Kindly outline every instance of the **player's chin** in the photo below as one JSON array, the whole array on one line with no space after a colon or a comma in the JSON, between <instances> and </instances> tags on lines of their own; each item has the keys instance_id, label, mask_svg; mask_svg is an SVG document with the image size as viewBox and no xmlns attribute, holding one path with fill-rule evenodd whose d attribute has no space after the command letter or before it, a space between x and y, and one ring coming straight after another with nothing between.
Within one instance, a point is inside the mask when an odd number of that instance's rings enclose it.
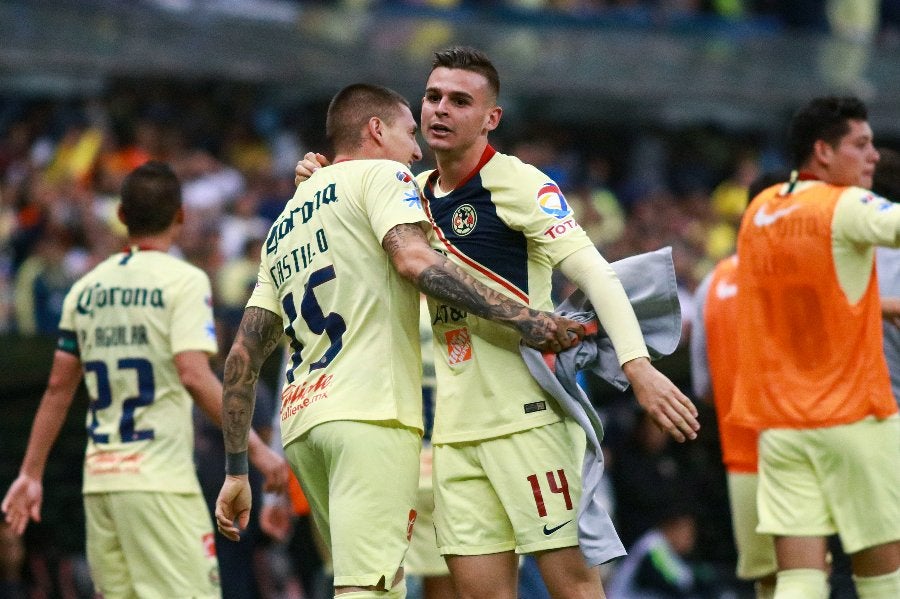
<instances>
[{"instance_id":1,"label":"player's chin","mask_svg":"<svg viewBox=\"0 0 900 599\"><path fill-rule=\"evenodd\" d=\"M453 146L450 140L451 132L440 130L429 130L425 133L424 137L427 144L432 150L450 149Z\"/></svg>"}]
</instances>

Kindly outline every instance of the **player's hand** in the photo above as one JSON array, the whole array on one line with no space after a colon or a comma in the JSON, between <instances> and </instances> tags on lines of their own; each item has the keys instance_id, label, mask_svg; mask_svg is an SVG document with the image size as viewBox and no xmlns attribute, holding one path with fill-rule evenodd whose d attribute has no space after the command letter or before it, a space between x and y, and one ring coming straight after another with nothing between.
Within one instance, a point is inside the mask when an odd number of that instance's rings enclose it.
<instances>
[{"instance_id":1,"label":"player's hand","mask_svg":"<svg viewBox=\"0 0 900 599\"><path fill-rule=\"evenodd\" d=\"M302 159L297 164L295 168L295 185L298 185L307 179L311 177L313 173L321 167L328 166L330 163L324 155L312 152L307 152Z\"/></svg>"},{"instance_id":2,"label":"player's hand","mask_svg":"<svg viewBox=\"0 0 900 599\"><path fill-rule=\"evenodd\" d=\"M518 328L526 344L545 353L558 353L578 344L584 335L584 329L582 324L554 313L529 310L529 316L518 323Z\"/></svg>"},{"instance_id":3,"label":"player's hand","mask_svg":"<svg viewBox=\"0 0 900 599\"><path fill-rule=\"evenodd\" d=\"M0 506L5 514L5 520L14 534L19 535L23 534L30 520L41 522L42 490L42 482L38 479L33 478L24 474L20 474L9 488Z\"/></svg>"},{"instance_id":4,"label":"player's hand","mask_svg":"<svg viewBox=\"0 0 900 599\"><path fill-rule=\"evenodd\" d=\"M251 462L264 476L263 489L268 492L277 493L286 493L289 474L289 467L284 457L279 454L264 444L255 445L251 443L249 447L249 458Z\"/></svg>"},{"instance_id":5,"label":"player's hand","mask_svg":"<svg viewBox=\"0 0 900 599\"><path fill-rule=\"evenodd\" d=\"M259 522L261 530L274 540L282 543L288 540L291 529L293 517L293 513L290 506L284 503L271 503L263 506L259 518Z\"/></svg>"},{"instance_id":6,"label":"player's hand","mask_svg":"<svg viewBox=\"0 0 900 599\"><path fill-rule=\"evenodd\" d=\"M252 501L248 475L226 475L224 482L215 504L215 516L217 527L220 533L230 540L235 541L240 541L240 532L246 528L249 522L250 512Z\"/></svg>"},{"instance_id":7,"label":"player's hand","mask_svg":"<svg viewBox=\"0 0 900 599\"><path fill-rule=\"evenodd\" d=\"M637 358L624 364L623 369L631 384L638 402L660 428L668 432L676 441L683 442L687 439L694 440L700 427L697 417L698 413L695 405L664 375L655 368L647 358Z\"/></svg>"}]
</instances>

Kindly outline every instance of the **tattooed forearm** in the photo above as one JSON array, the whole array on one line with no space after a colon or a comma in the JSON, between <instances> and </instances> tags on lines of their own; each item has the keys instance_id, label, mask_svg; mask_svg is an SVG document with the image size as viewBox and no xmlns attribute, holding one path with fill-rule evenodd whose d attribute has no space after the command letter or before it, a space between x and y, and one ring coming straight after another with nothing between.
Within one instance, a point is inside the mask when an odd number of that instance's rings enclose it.
<instances>
[{"instance_id":1,"label":"tattooed forearm","mask_svg":"<svg viewBox=\"0 0 900 599\"><path fill-rule=\"evenodd\" d=\"M454 272L449 269L445 260L441 266L430 266L423 270L417 281L420 290L433 297L465 309L474 314L485 318L509 321L521 314L525 307L501 297L495 292L481 285L473 285L471 281L464 281Z\"/></svg>"},{"instance_id":2,"label":"tattooed forearm","mask_svg":"<svg viewBox=\"0 0 900 599\"><path fill-rule=\"evenodd\" d=\"M223 431L226 451L230 453L240 452L246 449L255 400L255 388L262 364L277 344L282 334L281 321L279 316L267 310L255 307L248 307L245 311L235 340L228 355L225 365L223 399Z\"/></svg>"},{"instance_id":3,"label":"tattooed forearm","mask_svg":"<svg viewBox=\"0 0 900 599\"><path fill-rule=\"evenodd\" d=\"M476 315L517 329L527 344L538 346L554 339L558 326L547 313L536 311L486 286L442 255L430 249L424 231L416 224L402 224L394 227L385 235L382 245L401 274L410 280L424 293Z\"/></svg>"},{"instance_id":4,"label":"tattooed forearm","mask_svg":"<svg viewBox=\"0 0 900 599\"><path fill-rule=\"evenodd\" d=\"M425 268L418 278L418 285L421 290L431 296L467 310L475 315L511 326L517 329L527 344L539 344L547 338L555 328L555 323L546 315L514 301L482 284L445 258L441 257L439 264Z\"/></svg>"}]
</instances>

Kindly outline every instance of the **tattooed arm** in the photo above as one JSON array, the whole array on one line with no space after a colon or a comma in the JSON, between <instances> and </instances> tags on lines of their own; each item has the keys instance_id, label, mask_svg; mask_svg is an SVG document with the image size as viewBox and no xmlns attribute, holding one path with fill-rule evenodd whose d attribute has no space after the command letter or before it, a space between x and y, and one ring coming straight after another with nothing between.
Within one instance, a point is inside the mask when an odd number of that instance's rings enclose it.
<instances>
[{"instance_id":1,"label":"tattooed arm","mask_svg":"<svg viewBox=\"0 0 900 599\"><path fill-rule=\"evenodd\" d=\"M261 308L251 306L246 308L234 342L227 357L225 365L223 397L223 414L222 423L226 452L234 454L246 451L250 427L255 401L255 389L262 364L276 346L283 332L281 318L277 314Z\"/></svg>"},{"instance_id":2,"label":"tattooed arm","mask_svg":"<svg viewBox=\"0 0 900 599\"><path fill-rule=\"evenodd\" d=\"M582 326L578 323L551 313L534 310L493 290L479 282L439 253L432 250L420 224L402 224L394 227L385 235L382 244L398 272L416 285L419 290L428 295L476 315L516 329L528 345L557 352L575 344L583 331ZM575 335L574 339L568 334L571 330Z\"/></svg>"},{"instance_id":3,"label":"tattooed arm","mask_svg":"<svg viewBox=\"0 0 900 599\"><path fill-rule=\"evenodd\" d=\"M212 422L221 428L222 424L223 387L220 381L210 367L208 355L202 351L191 350L175 354L174 360L180 380L193 399L195 403ZM288 480L287 464L283 458L275 452L251 429L248 440L248 453L251 463L265 476L264 489L273 492L282 492L286 487Z\"/></svg>"},{"instance_id":4,"label":"tattooed arm","mask_svg":"<svg viewBox=\"0 0 900 599\"><path fill-rule=\"evenodd\" d=\"M239 540L239 531L247 526L251 502L249 483L247 477L248 466L247 459L248 440L255 401L256 384L262 364L276 346L283 332L281 317L267 310L253 306L246 308L235 340L226 359L222 411L222 425L226 454L226 478L217 500L215 514L219 531L233 541Z\"/></svg>"}]
</instances>

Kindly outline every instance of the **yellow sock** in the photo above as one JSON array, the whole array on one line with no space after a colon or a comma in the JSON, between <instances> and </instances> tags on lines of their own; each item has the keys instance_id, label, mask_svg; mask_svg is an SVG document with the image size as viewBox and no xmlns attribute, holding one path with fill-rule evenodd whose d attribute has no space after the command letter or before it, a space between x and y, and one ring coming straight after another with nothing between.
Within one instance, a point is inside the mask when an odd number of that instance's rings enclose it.
<instances>
[{"instance_id":1,"label":"yellow sock","mask_svg":"<svg viewBox=\"0 0 900 599\"><path fill-rule=\"evenodd\" d=\"M853 577L856 587L858 595L860 599L895 599L900 597L900 568L891 573L883 575L868 577Z\"/></svg>"},{"instance_id":2,"label":"yellow sock","mask_svg":"<svg viewBox=\"0 0 900 599\"><path fill-rule=\"evenodd\" d=\"M778 572L774 599L827 599L829 592L829 587L826 572L816 569L791 569Z\"/></svg>"}]
</instances>

